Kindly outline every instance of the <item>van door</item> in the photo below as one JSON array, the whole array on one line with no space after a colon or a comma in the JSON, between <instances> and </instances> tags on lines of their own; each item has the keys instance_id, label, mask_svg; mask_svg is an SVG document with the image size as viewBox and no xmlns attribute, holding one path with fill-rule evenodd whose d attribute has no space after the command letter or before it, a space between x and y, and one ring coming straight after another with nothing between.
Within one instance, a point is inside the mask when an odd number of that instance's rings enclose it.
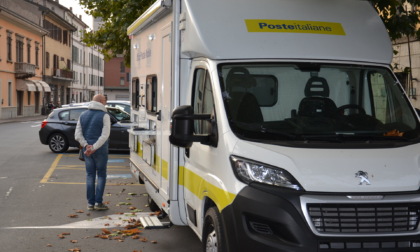
<instances>
[{"instance_id":1,"label":"van door","mask_svg":"<svg viewBox=\"0 0 420 252\"><path fill-rule=\"evenodd\" d=\"M169 190L169 166L171 158L171 146L169 142L170 128L170 120L172 108L171 107L172 102L171 95L172 90L171 69L171 26L169 25L163 28L162 36L162 72L160 90L159 89L160 96L158 100L160 111L158 112L157 129L157 143L161 143L157 150L157 158L158 156L157 164L161 174L160 188L159 192L165 199L169 198L168 192Z\"/></svg>"},{"instance_id":2,"label":"van door","mask_svg":"<svg viewBox=\"0 0 420 252\"><path fill-rule=\"evenodd\" d=\"M189 225L200 234L202 229L201 224L202 217L200 214L203 205L199 196L203 193L200 188L206 183L205 180L208 176L213 177L218 161L217 148L197 142L194 142L192 146L186 151L185 167L183 177L183 183L187 190L184 190L184 197L187 205ZM210 114L215 117L213 90L212 83L206 62L193 62L194 71L193 76L192 106L194 110L194 114ZM212 130L211 122L204 120L196 120L194 123L194 134L210 135Z\"/></svg>"}]
</instances>

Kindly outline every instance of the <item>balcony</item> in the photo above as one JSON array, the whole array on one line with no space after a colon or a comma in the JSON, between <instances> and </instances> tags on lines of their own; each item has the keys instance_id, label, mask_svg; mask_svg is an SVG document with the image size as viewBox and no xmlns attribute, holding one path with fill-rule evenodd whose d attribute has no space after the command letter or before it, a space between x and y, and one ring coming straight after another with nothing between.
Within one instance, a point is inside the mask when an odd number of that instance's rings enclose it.
<instances>
[{"instance_id":1,"label":"balcony","mask_svg":"<svg viewBox=\"0 0 420 252\"><path fill-rule=\"evenodd\" d=\"M73 80L73 71L69 70L61 69L55 69L55 72L54 77L57 78L71 80Z\"/></svg>"},{"instance_id":2,"label":"balcony","mask_svg":"<svg viewBox=\"0 0 420 252\"><path fill-rule=\"evenodd\" d=\"M16 61L15 66L15 77L18 79L24 79L29 78L35 76L35 70L36 66L32 64L26 63L22 63L24 62L18 63Z\"/></svg>"}]
</instances>

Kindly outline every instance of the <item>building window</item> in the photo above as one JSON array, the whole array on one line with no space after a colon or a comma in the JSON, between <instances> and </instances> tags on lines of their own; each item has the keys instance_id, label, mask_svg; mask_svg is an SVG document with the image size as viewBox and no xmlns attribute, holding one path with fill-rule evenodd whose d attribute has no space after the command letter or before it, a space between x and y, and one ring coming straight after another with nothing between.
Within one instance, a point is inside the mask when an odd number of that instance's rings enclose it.
<instances>
[{"instance_id":1,"label":"building window","mask_svg":"<svg viewBox=\"0 0 420 252\"><path fill-rule=\"evenodd\" d=\"M123 86L125 85L125 78L124 77L120 77L120 85Z\"/></svg>"},{"instance_id":2,"label":"building window","mask_svg":"<svg viewBox=\"0 0 420 252\"><path fill-rule=\"evenodd\" d=\"M125 73L125 65L123 61L121 62L120 63L120 71L121 73Z\"/></svg>"},{"instance_id":3,"label":"building window","mask_svg":"<svg viewBox=\"0 0 420 252\"><path fill-rule=\"evenodd\" d=\"M8 61L12 61L12 39L13 41L12 36L12 32L8 31L7 32L7 59Z\"/></svg>"},{"instance_id":4,"label":"building window","mask_svg":"<svg viewBox=\"0 0 420 252\"><path fill-rule=\"evenodd\" d=\"M46 56L45 60L46 68L49 68L50 66L50 56L49 52L46 52Z\"/></svg>"},{"instance_id":5,"label":"building window","mask_svg":"<svg viewBox=\"0 0 420 252\"><path fill-rule=\"evenodd\" d=\"M39 43L37 42L35 42L35 64L38 68L39 64Z\"/></svg>"},{"instance_id":6,"label":"building window","mask_svg":"<svg viewBox=\"0 0 420 252\"><path fill-rule=\"evenodd\" d=\"M8 105L9 107L12 106L12 82L8 82Z\"/></svg>"},{"instance_id":7,"label":"building window","mask_svg":"<svg viewBox=\"0 0 420 252\"><path fill-rule=\"evenodd\" d=\"M27 63L29 63L30 65L31 61L31 39L27 39Z\"/></svg>"},{"instance_id":8,"label":"building window","mask_svg":"<svg viewBox=\"0 0 420 252\"><path fill-rule=\"evenodd\" d=\"M47 20L44 20L44 28L49 31L48 36L60 42L62 42L63 32L63 30L59 27L54 24L53 24Z\"/></svg>"},{"instance_id":9,"label":"building window","mask_svg":"<svg viewBox=\"0 0 420 252\"><path fill-rule=\"evenodd\" d=\"M23 56L24 46L23 37L19 35L16 35L16 62L20 63L23 62Z\"/></svg>"},{"instance_id":10,"label":"building window","mask_svg":"<svg viewBox=\"0 0 420 252\"><path fill-rule=\"evenodd\" d=\"M68 45L69 44L68 41L68 31L67 30L63 30L63 44Z\"/></svg>"},{"instance_id":11,"label":"building window","mask_svg":"<svg viewBox=\"0 0 420 252\"><path fill-rule=\"evenodd\" d=\"M31 103L31 92L29 91L27 92L28 98L28 105L32 104Z\"/></svg>"},{"instance_id":12,"label":"building window","mask_svg":"<svg viewBox=\"0 0 420 252\"><path fill-rule=\"evenodd\" d=\"M54 70L59 68L59 56L55 54L53 56L53 68Z\"/></svg>"}]
</instances>

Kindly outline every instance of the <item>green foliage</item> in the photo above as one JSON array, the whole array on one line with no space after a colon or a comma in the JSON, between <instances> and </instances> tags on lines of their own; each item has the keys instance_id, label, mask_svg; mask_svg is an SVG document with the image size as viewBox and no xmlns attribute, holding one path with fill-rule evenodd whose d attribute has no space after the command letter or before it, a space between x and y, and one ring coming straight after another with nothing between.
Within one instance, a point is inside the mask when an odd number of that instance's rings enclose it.
<instances>
[{"instance_id":1,"label":"green foliage","mask_svg":"<svg viewBox=\"0 0 420 252\"><path fill-rule=\"evenodd\" d=\"M106 61L120 54L124 55L125 59L125 63L128 67L130 63L130 42L126 33L128 26L138 18L155 0L79 0L79 3L85 8L89 10L86 12L96 18L101 18L104 22L103 26L97 31L91 31L86 33L83 40L88 46L99 46L102 54L104 54ZM420 33L417 28L419 21L419 11L406 11L403 4L408 3L416 6L420 6L420 0L369 0L377 10L387 29L390 37L393 40L409 35L420 37Z\"/></svg>"},{"instance_id":2,"label":"green foliage","mask_svg":"<svg viewBox=\"0 0 420 252\"><path fill-rule=\"evenodd\" d=\"M386 27L388 31L390 38L393 40L400 38L407 35L420 37L420 34L416 26L419 24L419 11L408 8L408 12L404 4L409 4L413 6L417 6L420 5L420 0L370 0L378 12Z\"/></svg>"},{"instance_id":3,"label":"green foliage","mask_svg":"<svg viewBox=\"0 0 420 252\"><path fill-rule=\"evenodd\" d=\"M136 20L155 0L79 0L79 2L83 7L87 9L87 13L91 15L95 18L102 18L103 24L101 28L95 32L89 31L84 34L83 40L88 46L92 46L96 45L100 47L100 52L104 54L105 60L108 60L115 57L120 54L124 55L126 65L129 66L130 62L130 41L127 35L127 27Z\"/></svg>"}]
</instances>

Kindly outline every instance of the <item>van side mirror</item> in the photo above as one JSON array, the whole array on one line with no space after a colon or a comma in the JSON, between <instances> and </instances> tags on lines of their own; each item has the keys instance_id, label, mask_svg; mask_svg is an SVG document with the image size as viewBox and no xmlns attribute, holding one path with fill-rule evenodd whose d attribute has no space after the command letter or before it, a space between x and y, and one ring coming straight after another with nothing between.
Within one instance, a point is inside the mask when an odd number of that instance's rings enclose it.
<instances>
[{"instance_id":1,"label":"van side mirror","mask_svg":"<svg viewBox=\"0 0 420 252\"><path fill-rule=\"evenodd\" d=\"M211 121L213 117L209 114L194 114L192 106L185 105L177 108L173 111L171 119L172 119L171 132L169 139L172 144L179 147L187 148L191 147L193 142L200 142L200 143L214 146L218 143L213 143L217 137L212 136L214 133L210 135L198 135L194 134L194 120L204 120ZM214 130L211 131L214 132Z\"/></svg>"}]
</instances>

